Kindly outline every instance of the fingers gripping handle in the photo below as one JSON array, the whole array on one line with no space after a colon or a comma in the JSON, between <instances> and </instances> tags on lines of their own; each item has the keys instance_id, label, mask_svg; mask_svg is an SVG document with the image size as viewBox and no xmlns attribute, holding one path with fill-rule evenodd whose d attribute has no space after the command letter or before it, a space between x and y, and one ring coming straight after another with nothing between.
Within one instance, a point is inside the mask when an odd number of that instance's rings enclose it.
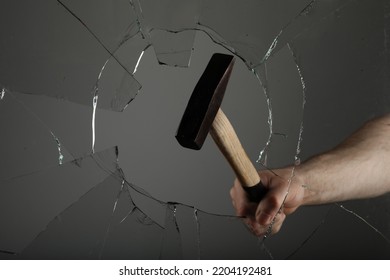
<instances>
[{"instance_id":1,"label":"fingers gripping handle","mask_svg":"<svg viewBox=\"0 0 390 280\"><path fill-rule=\"evenodd\" d=\"M243 188L247 193L248 199L252 202L259 202L263 199L267 192L267 190L260 181L257 185L250 187L248 187L244 186Z\"/></svg>"},{"instance_id":2,"label":"fingers gripping handle","mask_svg":"<svg viewBox=\"0 0 390 280\"><path fill-rule=\"evenodd\" d=\"M262 184L259 174L248 157L239 140L231 124L221 109L219 109L211 128L210 133L215 142L231 166L241 184L247 192L249 200L253 202L258 202L266 195L266 190Z\"/></svg>"}]
</instances>

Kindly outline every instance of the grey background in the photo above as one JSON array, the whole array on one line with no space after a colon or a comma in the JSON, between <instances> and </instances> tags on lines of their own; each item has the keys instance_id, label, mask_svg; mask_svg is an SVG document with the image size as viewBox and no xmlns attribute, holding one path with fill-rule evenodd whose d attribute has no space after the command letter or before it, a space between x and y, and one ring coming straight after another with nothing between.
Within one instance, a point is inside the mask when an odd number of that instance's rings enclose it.
<instances>
[{"instance_id":1,"label":"grey background","mask_svg":"<svg viewBox=\"0 0 390 280\"><path fill-rule=\"evenodd\" d=\"M298 146L300 126L304 127L298 157L303 160L332 148L369 119L387 112L389 108L389 91L388 1L345 1L346 7L316 21L315 25L292 39L289 45L282 45L265 64L268 91L272 104L274 134L267 150L267 167L273 168L294 164ZM64 33L45 27L51 20L27 15L10 1L1 5L21 14L2 18L0 46L3 50L0 62L1 84L7 91L4 99L0 101L2 134L1 152L3 200L8 200L6 189L16 182L13 178L45 170L58 164L58 146L48 131L52 131L60 140L65 162L89 155L92 146L91 117L92 113L90 93L107 55L101 45L68 14L64 13L63 18L70 23ZM201 151L187 150L179 146L174 137L189 96L213 52L230 52L215 42L203 31L197 30L189 67L173 67L159 64L152 45L146 49L134 76L143 88L122 113L98 109L96 115L96 152L118 145L119 151L119 163L128 181L144 189L153 197L165 202L179 202L210 213L228 215L235 215L228 195L235 176L212 141L208 139ZM368 225L336 205L303 208L289 218L279 234L265 241L274 258L285 258L300 247L293 258L327 258L331 259L358 258L389 258L389 244ZM238 56L222 107L234 126L248 154L259 169L263 167L256 162L270 135L267 101L263 85ZM385 235L390 236L388 195L381 198L344 204L348 208L357 213ZM227 222L230 232L224 232L217 215L200 222L201 227L210 226L210 232L205 233L204 248L217 240L227 248L236 232L242 232L241 223ZM40 29L61 49L74 48L79 57L70 57L76 61L85 61L86 69L72 68L72 64L59 50L57 54L41 48L46 44L31 35L31 29ZM68 73L62 81L50 77L51 71L37 65L34 61L44 61L48 52L51 56L47 63L62 64L57 68ZM232 251L227 255L205 250L201 258L249 258L253 256ZM3 205L2 229L10 226L9 221L22 214L12 215ZM165 214L157 207L152 211L146 211L152 218L164 224ZM61 43L67 32L76 36L81 40L65 47ZM123 70L108 67L103 74L107 77L121 76ZM243 248L250 247L258 241L249 238L241 241ZM73 186L68 184L62 200L65 205ZM72 89L84 87L88 95L82 97ZM262 14L266 23L274 17L272 12ZM178 36L191 37L191 30L180 32ZM26 185L31 189L39 186L39 179L37 185L20 184L21 191ZM32 252L27 258L39 258L40 253ZM61 254L54 251L50 257L61 258ZM65 101L68 97L81 105ZM38 10L37 6L30 4L32 11ZM303 109L303 92L307 100ZM45 193L36 193L37 197L45 197ZM52 58L57 56L62 57L59 62ZM55 240L58 234L48 235ZM244 24L237 29L244 32ZM79 52L77 43L83 46ZM97 64L91 67L90 60ZM306 87L304 92L301 77ZM33 204L35 210L41 206ZM103 99L106 91L100 93ZM212 229L219 233L216 237Z\"/></svg>"}]
</instances>

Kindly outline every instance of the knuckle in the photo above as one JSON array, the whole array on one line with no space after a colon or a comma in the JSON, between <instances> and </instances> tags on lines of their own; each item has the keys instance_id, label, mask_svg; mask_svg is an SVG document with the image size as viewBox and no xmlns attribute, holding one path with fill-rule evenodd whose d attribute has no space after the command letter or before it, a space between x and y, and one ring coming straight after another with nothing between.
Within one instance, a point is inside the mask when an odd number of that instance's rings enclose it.
<instances>
[{"instance_id":1,"label":"knuckle","mask_svg":"<svg viewBox=\"0 0 390 280\"><path fill-rule=\"evenodd\" d=\"M273 213L269 213L265 211L261 211L256 213L256 220L260 225L264 226L268 225L271 221L273 219L274 215Z\"/></svg>"},{"instance_id":2,"label":"knuckle","mask_svg":"<svg viewBox=\"0 0 390 280\"><path fill-rule=\"evenodd\" d=\"M244 205L241 204L236 206L236 211L239 216L246 216L248 213L248 207L247 207Z\"/></svg>"},{"instance_id":3,"label":"knuckle","mask_svg":"<svg viewBox=\"0 0 390 280\"><path fill-rule=\"evenodd\" d=\"M273 195L270 195L267 200L267 204L269 208L273 210L281 206L279 205L281 204L277 196Z\"/></svg>"}]
</instances>

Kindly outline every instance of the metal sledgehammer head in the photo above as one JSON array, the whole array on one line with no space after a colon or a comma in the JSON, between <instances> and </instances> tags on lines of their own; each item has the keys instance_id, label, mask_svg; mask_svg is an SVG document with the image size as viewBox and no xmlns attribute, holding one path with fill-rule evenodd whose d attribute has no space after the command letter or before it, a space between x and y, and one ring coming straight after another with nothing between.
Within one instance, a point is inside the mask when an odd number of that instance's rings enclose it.
<instances>
[{"instance_id":1,"label":"metal sledgehammer head","mask_svg":"<svg viewBox=\"0 0 390 280\"><path fill-rule=\"evenodd\" d=\"M234 57L231 55L215 53L211 58L205 70L194 89L180 123L177 133L176 138L181 145L187 148L200 150L209 132L215 142L231 166L240 182L248 194L248 198L254 202L260 201L266 193L266 190L262 184L259 175L242 146L232 126L220 108L224 95L234 64Z\"/></svg>"},{"instance_id":2,"label":"metal sledgehammer head","mask_svg":"<svg viewBox=\"0 0 390 280\"><path fill-rule=\"evenodd\" d=\"M231 55L221 54L217 53L212 56L204 72L195 87L188 103L177 132L176 138L183 147L200 150L208 134L223 99L224 95L234 64L234 57Z\"/></svg>"}]
</instances>

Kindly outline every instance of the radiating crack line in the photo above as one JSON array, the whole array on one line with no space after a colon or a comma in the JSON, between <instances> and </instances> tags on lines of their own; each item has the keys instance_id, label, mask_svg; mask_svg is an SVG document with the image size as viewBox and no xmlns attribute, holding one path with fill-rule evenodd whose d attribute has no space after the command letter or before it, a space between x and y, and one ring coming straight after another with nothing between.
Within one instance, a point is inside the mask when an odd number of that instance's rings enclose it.
<instances>
[{"instance_id":1,"label":"radiating crack line","mask_svg":"<svg viewBox=\"0 0 390 280\"><path fill-rule=\"evenodd\" d=\"M285 204L285 202L289 194L291 186L292 179L294 178L295 174L295 166L294 166L291 171L291 174L288 180L288 185L287 190L281 205L277 213L273 218L269 226L268 227L266 232L263 237L262 242L264 243L267 238L272 232L273 225L275 224L277 216L283 211L283 208Z\"/></svg>"},{"instance_id":2,"label":"radiating crack line","mask_svg":"<svg viewBox=\"0 0 390 280\"><path fill-rule=\"evenodd\" d=\"M316 227L308 236L300 245L299 247L295 249L292 253L287 256L286 259L289 259L295 255L300 249L304 247L309 240L313 237L322 226L323 225L325 224L326 220L330 213L333 208L332 206L327 212L325 216Z\"/></svg>"},{"instance_id":3,"label":"radiating crack line","mask_svg":"<svg viewBox=\"0 0 390 280\"><path fill-rule=\"evenodd\" d=\"M89 193L93 191L95 187L100 185L100 183L104 181L107 177L101 181L97 183L90 189L80 197L69 205L64 209L57 215L47 223L45 227L33 238L31 242L29 242L27 246L24 248L23 248L21 253L23 256L23 252L29 245L33 243L37 240L48 230L48 226L49 226L51 222L57 219L64 213L66 212L78 203L79 203L81 199L88 195Z\"/></svg>"},{"instance_id":4,"label":"radiating crack line","mask_svg":"<svg viewBox=\"0 0 390 280\"><path fill-rule=\"evenodd\" d=\"M145 51L142 51L139 57L135 66L132 74L134 75L136 72L143 56Z\"/></svg>"},{"instance_id":5,"label":"radiating crack line","mask_svg":"<svg viewBox=\"0 0 390 280\"><path fill-rule=\"evenodd\" d=\"M196 208L194 208L194 218L196 223L197 241L197 254L199 261L201 258L201 249L200 232L200 226L198 214L198 209Z\"/></svg>"},{"instance_id":6,"label":"radiating crack line","mask_svg":"<svg viewBox=\"0 0 390 280\"><path fill-rule=\"evenodd\" d=\"M271 260L274 260L274 258L271 252L267 246L266 247L265 242L262 241L264 240L259 238L258 241L259 239L260 245L262 250L265 251Z\"/></svg>"},{"instance_id":7,"label":"radiating crack line","mask_svg":"<svg viewBox=\"0 0 390 280\"><path fill-rule=\"evenodd\" d=\"M95 153L95 149L96 131L96 112L99 94L99 83L106 66L109 61L109 59L107 59L100 71L96 82L94 87L93 94L93 98L92 105L93 103L92 120L92 153Z\"/></svg>"},{"instance_id":8,"label":"radiating crack line","mask_svg":"<svg viewBox=\"0 0 390 280\"><path fill-rule=\"evenodd\" d=\"M282 211L290 191L292 179L294 178L295 174L295 170L296 166L300 164L300 160L299 155L301 151L301 143L303 139L302 135L303 133L303 118L306 101L306 84L301 70L298 63L297 58L290 45L288 43L287 45L293 58L298 71L298 73L300 77L302 89L302 119L300 125L300 127L299 136L294 159L294 165L292 169L291 174L288 180L288 184L287 191L285 195L282 203L277 213L273 219L272 220L266 232L263 237L263 242L265 241L268 236L272 233L272 228L276 221L277 215L279 215Z\"/></svg>"},{"instance_id":9,"label":"radiating crack line","mask_svg":"<svg viewBox=\"0 0 390 280\"><path fill-rule=\"evenodd\" d=\"M124 188L125 180L122 180L122 182L120 190L117 195L116 200L115 200L111 215L110 220L107 227L103 241L101 249L99 253L99 259L102 259L102 255L105 248L111 227L112 222L117 206L119 200L121 195L122 195Z\"/></svg>"},{"instance_id":10,"label":"radiating crack line","mask_svg":"<svg viewBox=\"0 0 390 280\"><path fill-rule=\"evenodd\" d=\"M126 215L119 223L120 224L124 222L137 208L138 207L133 207Z\"/></svg>"},{"instance_id":11,"label":"radiating crack line","mask_svg":"<svg viewBox=\"0 0 390 280\"><path fill-rule=\"evenodd\" d=\"M83 22L81 18L79 17L68 7L60 0L57 0L58 3L67 11L78 21L84 26L87 30L96 40L105 50L110 56L110 57L114 58L117 63L131 76L133 76L132 75L124 65L116 58L114 54L117 51L111 52L99 38L89 27L88 25Z\"/></svg>"},{"instance_id":12,"label":"radiating crack line","mask_svg":"<svg viewBox=\"0 0 390 280\"><path fill-rule=\"evenodd\" d=\"M275 54L274 51L278 51L283 47L277 48L277 44L279 43L279 39L286 29L290 27L291 26L293 22L297 21L301 16L307 16L310 11L318 0L312 0L294 17L286 24L282 27L278 34L275 37L266 53L261 61L261 62L256 65L252 67L255 68L266 62L269 58ZM327 13L322 17L317 20L321 21L325 19L336 11L338 11L346 6L350 2L355 1L357 0L346 0L345 3L341 4L336 8L332 10ZM290 42L297 37L307 30L311 28L312 23L311 25L299 31L294 37L289 40Z\"/></svg>"},{"instance_id":13,"label":"radiating crack line","mask_svg":"<svg viewBox=\"0 0 390 280\"><path fill-rule=\"evenodd\" d=\"M4 97L6 92L5 88L2 88L1 92L0 93L0 100L3 100Z\"/></svg>"},{"instance_id":14,"label":"radiating crack line","mask_svg":"<svg viewBox=\"0 0 390 280\"><path fill-rule=\"evenodd\" d=\"M390 244L390 239L366 220L362 217L353 211L346 208L341 204L335 203L338 206L345 211L351 214L360 220L371 228L378 234L388 243Z\"/></svg>"},{"instance_id":15,"label":"radiating crack line","mask_svg":"<svg viewBox=\"0 0 390 280\"><path fill-rule=\"evenodd\" d=\"M51 130L50 132L51 134L55 140L57 144L57 147L59 155L58 161L59 159L59 165L62 165L63 163L63 162L64 157L61 151L61 144L58 138L58 136L57 138Z\"/></svg>"},{"instance_id":16,"label":"radiating crack line","mask_svg":"<svg viewBox=\"0 0 390 280\"><path fill-rule=\"evenodd\" d=\"M268 116L267 120L269 129L269 135L266 143L262 150L259 152L258 159L255 161L265 166L266 165L266 155L264 159L263 161L263 155L267 154L267 150L272 140L273 132L273 116L272 103L267 84L268 77L267 76L267 65L268 64L264 63L264 70L265 78L264 76L265 81L263 83L258 72L254 68L252 71L259 82L261 87L262 87L264 95L265 95L267 104L268 112Z\"/></svg>"},{"instance_id":17,"label":"radiating crack line","mask_svg":"<svg viewBox=\"0 0 390 280\"><path fill-rule=\"evenodd\" d=\"M180 236L180 230L179 226L177 222L176 213L177 215L177 209L176 205L172 206L174 207L173 212L173 216L175 224L175 227L177 231L179 234Z\"/></svg>"},{"instance_id":18,"label":"radiating crack line","mask_svg":"<svg viewBox=\"0 0 390 280\"><path fill-rule=\"evenodd\" d=\"M62 149L63 145L61 143L59 139L44 121L34 112L27 106L21 101L11 92L7 91L14 99L16 101L28 112L34 117L38 120L38 122L42 124L47 130L51 135L56 143L56 145L58 152L58 161L59 165L62 165L63 163L64 157L62 153ZM69 154L73 155L68 151Z\"/></svg>"},{"instance_id":19,"label":"radiating crack line","mask_svg":"<svg viewBox=\"0 0 390 280\"><path fill-rule=\"evenodd\" d=\"M172 219L173 219L176 231L178 234L180 238L181 236L180 229L176 219L177 207L175 203L168 202L166 205L166 213L165 221L167 221L168 211L172 211ZM164 245L166 241L166 239L169 233L167 231L168 229L167 222L165 222L164 231L164 236L161 240L161 244L160 249L159 259L162 260L163 258ZM180 248L181 249L181 243L179 240ZM180 253L181 255L183 254L182 250Z\"/></svg>"},{"instance_id":20,"label":"radiating crack line","mask_svg":"<svg viewBox=\"0 0 390 280\"><path fill-rule=\"evenodd\" d=\"M4 250L0 250L0 253L12 255L17 255L17 253L15 252Z\"/></svg>"},{"instance_id":21,"label":"radiating crack line","mask_svg":"<svg viewBox=\"0 0 390 280\"><path fill-rule=\"evenodd\" d=\"M307 4L301 11L300 13L299 13L284 26L283 26L279 32L275 37L271 44L266 53L259 64L253 67L255 68L264 63L274 54L273 51L275 50L278 43L278 41L280 37L283 33L285 29L286 29L296 20L301 16L306 13L307 13L308 9L310 9L317 0L313 0Z\"/></svg>"},{"instance_id":22,"label":"radiating crack line","mask_svg":"<svg viewBox=\"0 0 390 280\"><path fill-rule=\"evenodd\" d=\"M92 125L92 153L95 153L95 149L96 133L95 128L96 130L96 111L98 99L98 91L96 88L95 95L94 93L92 104L93 102L92 119L91 117Z\"/></svg>"}]
</instances>

